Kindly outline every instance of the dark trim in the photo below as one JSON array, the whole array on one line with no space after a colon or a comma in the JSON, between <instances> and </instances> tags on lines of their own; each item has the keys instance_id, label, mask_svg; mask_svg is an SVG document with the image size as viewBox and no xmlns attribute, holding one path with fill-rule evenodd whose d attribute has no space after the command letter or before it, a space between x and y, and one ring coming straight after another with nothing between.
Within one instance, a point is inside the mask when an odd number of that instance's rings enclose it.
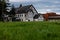
<instances>
[{"instance_id":1,"label":"dark trim","mask_svg":"<svg viewBox=\"0 0 60 40\"><path fill-rule=\"evenodd\" d=\"M32 5L31 5L35 10L37 14L38 14L38 13L34 6Z\"/></svg>"}]
</instances>

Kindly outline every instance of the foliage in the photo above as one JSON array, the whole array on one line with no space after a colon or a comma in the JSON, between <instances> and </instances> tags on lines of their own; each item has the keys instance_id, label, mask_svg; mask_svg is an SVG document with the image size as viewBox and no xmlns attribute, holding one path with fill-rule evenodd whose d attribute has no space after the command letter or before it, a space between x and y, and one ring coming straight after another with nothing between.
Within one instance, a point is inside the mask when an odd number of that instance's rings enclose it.
<instances>
[{"instance_id":1,"label":"foliage","mask_svg":"<svg viewBox=\"0 0 60 40\"><path fill-rule=\"evenodd\" d=\"M10 10L6 7L10 7L8 6L10 3L5 2L10 0L0 0L0 21L4 21L4 14L6 14L6 15L10 13L6 10Z\"/></svg>"},{"instance_id":2,"label":"foliage","mask_svg":"<svg viewBox=\"0 0 60 40\"><path fill-rule=\"evenodd\" d=\"M10 15L14 16L15 14L15 8L13 4L12 7L12 8L10 12Z\"/></svg>"},{"instance_id":3,"label":"foliage","mask_svg":"<svg viewBox=\"0 0 60 40\"><path fill-rule=\"evenodd\" d=\"M1 13L5 13L6 12L6 8L7 6L5 0L1 0L3 1L0 1L0 9Z\"/></svg>"}]
</instances>

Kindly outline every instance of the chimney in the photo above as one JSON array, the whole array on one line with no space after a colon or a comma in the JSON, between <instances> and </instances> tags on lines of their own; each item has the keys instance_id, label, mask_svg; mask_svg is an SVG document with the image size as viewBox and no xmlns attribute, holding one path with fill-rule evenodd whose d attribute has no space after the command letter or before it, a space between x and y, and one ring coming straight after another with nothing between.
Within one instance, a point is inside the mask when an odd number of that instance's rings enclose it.
<instances>
[{"instance_id":1,"label":"chimney","mask_svg":"<svg viewBox=\"0 0 60 40\"><path fill-rule=\"evenodd\" d=\"M22 7L22 4L20 4L20 7Z\"/></svg>"}]
</instances>

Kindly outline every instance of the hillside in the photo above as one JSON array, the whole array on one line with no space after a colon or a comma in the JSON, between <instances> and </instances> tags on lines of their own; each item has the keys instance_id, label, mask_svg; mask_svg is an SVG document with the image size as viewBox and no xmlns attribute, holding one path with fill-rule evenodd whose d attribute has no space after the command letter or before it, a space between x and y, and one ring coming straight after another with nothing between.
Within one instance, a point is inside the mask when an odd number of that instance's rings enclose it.
<instances>
[{"instance_id":1,"label":"hillside","mask_svg":"<svg viewBox=\"0 0 60 40\"><path fill-rule=\"evenodd\" d=\"M0 40L60 40L60 22L5 22L7 23L0 22Z\"/></svg>"}]
</instances>

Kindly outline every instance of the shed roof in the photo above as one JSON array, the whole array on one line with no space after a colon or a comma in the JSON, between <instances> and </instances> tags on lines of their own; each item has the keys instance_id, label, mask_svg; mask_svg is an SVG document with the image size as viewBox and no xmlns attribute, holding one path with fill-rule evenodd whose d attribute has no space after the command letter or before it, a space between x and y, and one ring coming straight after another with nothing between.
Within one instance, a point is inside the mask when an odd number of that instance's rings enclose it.
<instances>
[{"instance_id":1,"label":"shed roof","mask_svg":"<svg viewBox=\"0 0 60 40\"><path fill-rule=\"evenodd\" d=\"M35 19L39 18L40 14L36 14L33 18Z\"/></svg>"}]
</instances>

